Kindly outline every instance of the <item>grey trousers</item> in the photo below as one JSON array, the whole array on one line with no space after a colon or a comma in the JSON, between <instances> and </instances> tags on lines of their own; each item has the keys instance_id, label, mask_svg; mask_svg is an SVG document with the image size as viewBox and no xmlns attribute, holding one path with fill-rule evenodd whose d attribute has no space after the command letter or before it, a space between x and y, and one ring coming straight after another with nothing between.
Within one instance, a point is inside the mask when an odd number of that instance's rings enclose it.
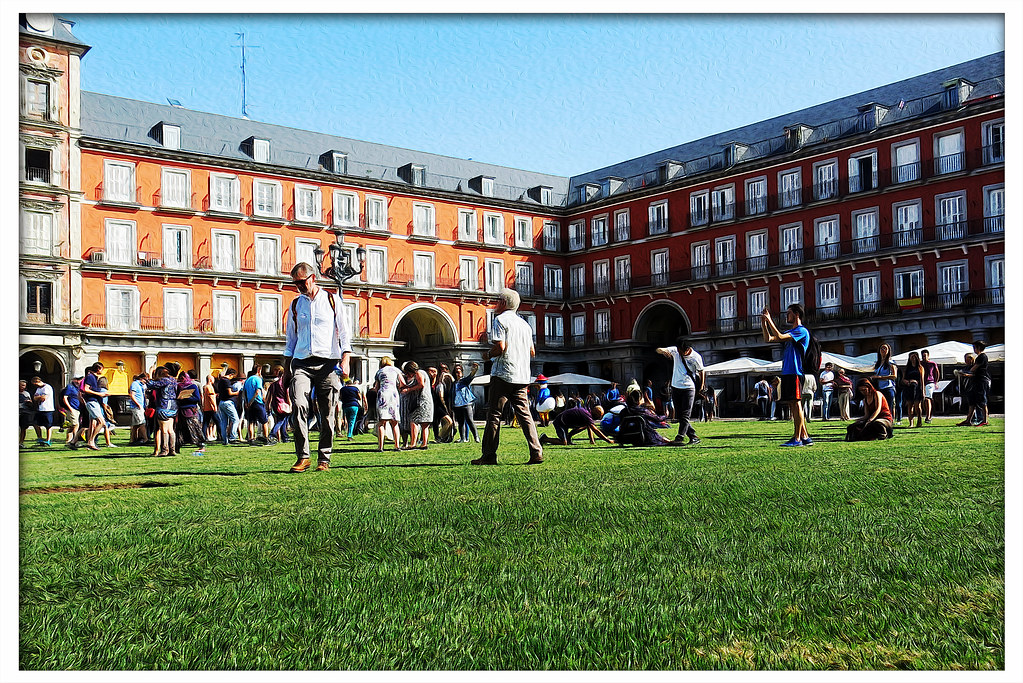
<instances>
[{"instance_id":1,"label":"grey trousers","mask_svg":"<svg viewBox=\"0 0 1023 683\"><path fill-rule=\"evenodd\" d=\"M296 454L299 459L310 458L308 418L311 406L310 391L313 386L316 391L316 401L319 412L319 428L318 461L329 463L332 451L335 423L335 410L340 388L340 379L334 371L338 359L326 359L314 357L303 359L292 359L291 368L292 377L289 388L293 407L292 422Z\"/></svg>"},{"instance_id":2,"label":"grey trousers","mask_svg":"<svg viewBox=\"0 0 1023 683\"><path fill-rule=\"evenodd\" d=\"M530 409L527 393L528 384L510 384L499 378L492 376L489 387L490 393L485 430L482 441L482 456L484 460L495 460L500 440L500 423L505 404L510 402L526 440L531 459L542 455L542 449Z\"/></svg>"}]
</instances>

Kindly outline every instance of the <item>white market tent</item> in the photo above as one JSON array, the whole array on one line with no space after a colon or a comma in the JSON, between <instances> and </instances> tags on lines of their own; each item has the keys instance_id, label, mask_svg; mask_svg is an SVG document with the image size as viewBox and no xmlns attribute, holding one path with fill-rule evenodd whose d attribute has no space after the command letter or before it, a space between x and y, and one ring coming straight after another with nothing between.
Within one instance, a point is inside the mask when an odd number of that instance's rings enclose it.
<instances>
[{"instance_id":1,"label":"white market tent","mask_svg":"<svg viewBox=\"0 0 1023 683\"><path fill-rule=\"evenodd\" d=\"M561 373L547 378L548 385L591 385L610 386L612 382L596 377L574 373Z\"/></svg>"},{"instance_id":2,"label":"white market tent","mask_svg":"<svg viewBox=\"0 0 1023 683\"><path fill-rule=\"evenodd\" d=\"M769 373L774 372L780 372L781 368L781 361L768 361L755 358L746 357L729 360L707 366L704 369L708 376L714 376L737 375L753 372Z\"/></svg>"},{"instance_id":3,"label":"white market tent","mask_svg":"<svg viewBox=\"0 0 1023 683\"><path fill-rule=\"evenodd\" d=\"M866 354L855 357L823 351L822 353L821 366L822 370L827 362L831 362L833 365L838 366L857 373L872 372L874 368L874 358L875 354Z\"/></svg>"},{"instance_id":4,"label":"white market tent","mask_svg":"<svg viewBox=\"0 0 1023 683\"><path fill-rule=\"evenodd\" d=\"M993 362L996 361L1005 361L1005 344L998 344L989 346L985 349L985 353L988 355L989 361Z\"/></svg>"},{"instance_id":5,"label":"white market tent","mask_svg":"<svg viewBox=\"0 0 1023 683\"><path fill-rule=\"evenodd\" d=\"M968 353L973 354L973 348L971 344L954 341L948 341L923 347L902 353L893 357L892 361L899 366L904 366L908 361L909 355L914 351L919 354L925 349L930 352L930 361L939 364L950 364L963 363L964 356Z\"/></svg>"},{"instance_id":6,"label":"white market tent","mask_svg":"<svg viewBox=\"0 0 1023 683\"><path fill-rule=\"evenodd\" d=\"M490 382L490 375L476 375L471 382L471 385L488 385Z\"/></svg>"}]
</instances>

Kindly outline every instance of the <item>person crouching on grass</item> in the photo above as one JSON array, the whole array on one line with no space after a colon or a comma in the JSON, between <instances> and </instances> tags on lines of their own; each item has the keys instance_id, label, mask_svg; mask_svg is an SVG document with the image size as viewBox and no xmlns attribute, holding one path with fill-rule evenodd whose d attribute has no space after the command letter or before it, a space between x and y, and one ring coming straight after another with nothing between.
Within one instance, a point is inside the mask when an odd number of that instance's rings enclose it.
<instances>
[{"instance_id":1,"label":"person crouching on grass","mask_svg":"<svg viewBox=\"0 0 1023 683\"><path fill-rule=\"evenodd\" d=\"M572 445L572 437L581 432L586 431L591 445L595 445L595 435L604 441L613 445L614 441L606 436L597 428L590 412L584 408L578 406L577 400L571 397L568 401L568 407L551 421L557 434L557 439L551 439L545 435L540 435L540 444Z\"/></svg>"},{"instance_id":2,"label":"person crouching on grass","mask_svg":"<svg viewBox=\"0 0 1023 683\"><path fill-rule=\"evenodd\" d=\"M885 394L874 388L869 379L863 378L857 382L857 393L863 401L864 416L850 424L847 428L846 441L857 441L880 440L891 438L893 433L892 413Z\"/></svg>"},{"instance_id":3,"label":"person crouching on grass","mask_svg":"<svg viewBox=\"0 0 1023 683\"><path fill-rule=\"evenodd\" d=\"M807 432L801 402L802 384L804 379L803 358L809 347L809 332L802 324L804 313L801 305L793 304L786 309L786 320L791 329L783 333L778 330L767 307L761 312L761 325L764 342L784 343L781 385L781 401L789 404L794 424L794 433L792 438L781 446L789 447L808 446L814 444Z\"/></svg>"}]
</instances>

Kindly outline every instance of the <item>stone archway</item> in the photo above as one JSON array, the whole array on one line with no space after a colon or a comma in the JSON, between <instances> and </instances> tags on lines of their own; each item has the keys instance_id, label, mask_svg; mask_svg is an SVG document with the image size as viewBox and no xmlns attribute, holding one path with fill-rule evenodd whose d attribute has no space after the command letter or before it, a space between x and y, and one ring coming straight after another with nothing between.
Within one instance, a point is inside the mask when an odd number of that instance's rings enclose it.
<instances>
[{"instance_id":1,"label":"stone archway","mask_svg":"<svg viewBox=\"0 0 1023 683\"><path fill-rule=\"evenodd\" d=\"M633 332L633 341L645 350L639 364L642 370L641 384L648 380L653 380L655 395L665 382L670 381L673 369L671 360L653 352L655 348L674 345L678 336L691 334L691 326L687 315L682 307L670 300L653 301L643 309L637 317Z\"/></svg>"},{"instance_id":2,"label":"stone archway","mask_svg":"<svg viewBox=\"0 0 1023 683\"><path fill-rule=\"evenodd\" d=\"M19 379L28 380L32 377L37 375L53 388L56 395L62 390L68 381L69 377L65 360L51 350L43 348L33 348L23 350L19 358Z\"/></svg>"},{"instance_id":3,"label":"stone archway","mask_svg":"<svg viewBox=\"0 0 1023 683\"><path fill-rule=\"evenodd\" d=\"M396 320L390 337L395 341L394 355L397 366L407 361L414 360L423 368L443 362L450 366L453 362L457 335L454 322L446 312L434 305L421 303L405 309L400 317Z\"/></svg>"}]
</instances>

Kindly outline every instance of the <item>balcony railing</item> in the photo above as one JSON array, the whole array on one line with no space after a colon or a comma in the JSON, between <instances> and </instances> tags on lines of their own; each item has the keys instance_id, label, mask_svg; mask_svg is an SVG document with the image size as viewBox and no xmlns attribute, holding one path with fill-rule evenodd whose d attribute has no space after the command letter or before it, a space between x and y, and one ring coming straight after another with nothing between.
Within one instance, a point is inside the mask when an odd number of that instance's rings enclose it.
<instances>
[{"instance_id":1,"label":"balcony railing","mask_svg":"<svg viewBox=\"0 0 1023 683\"><path fill-rule=\"evenodd\" d=\"M647 221L647 229L648 235L664 234L670 232L671 228L671 220L667 217L656 220Z\"/></svg>"},{"instance_id":2,"label":"balcony railing","mask_svg":"<svg viewBox=\"0 0 1023 683\"><path fill-rule=\"evenodd\" d=\"M963 171L966 167L966 155L964 151L934 158L934 175L942 175Z\"/></svg>"},{"instance_id":3,"label":"balcony railing","mask_svg":"<svg viewBox=\"0 0 1023 683\"><path fill-rule=\"evenodd\" d=\"M919 161L903 164L892 167L892 183L896 184L915 181L921 177L921 165Z\"/></svg>"},{"instance_id":4,"label":"balcony railing","mask_svg":"<svg viewBox=\"0 0 1023 683\"><path fill-rule=\"evenodd\" d=\"M522 281L516 281L514 284L514 288L521 296L530 297L534 297L534 286L532 282Z\"/></svg>"},{"instance_id":5,"label":"balcony railing","mask_svg":"<svg viewBox=\"0 0 1023 683\"><path fill-rule=\"evenodd\" d=\"M995 143L997 144L987 145L982 148L982 164L987 165L998 163L1004 163L1004 143Z\"/></svg>"},{"instance_id":6,"label":"balcony railing","mask_svg":"<svg viewBox=\"0 0 1023 683\"><path fill-rule=\"evenodd\" d=\"M25 180L31 182L37 182L49 184L51 179L51 169L47 168L29 166L25 168Z\"/></svg>"},{"instance_id":7,"label":"balcony railing","mask_svg":"<svg viewBox=\"0 0 1023 683\"><path fill-rule=\"evenodd\" d=\"M814 183L813 190L814 199L819 201L834 198L838 196L838 183L837 179L832 179Z\"/></svg>"},{"instance_id":8,"label":"balcony railing","mask_svg":"<svg viewBox=\"0 0 1023 683\"><path fill-rule=\"evenodd\" d=\"M997 215L984 218L984 233L1000 233L1004 231L1004 215Z\"/></svg>"}]
</instances>

